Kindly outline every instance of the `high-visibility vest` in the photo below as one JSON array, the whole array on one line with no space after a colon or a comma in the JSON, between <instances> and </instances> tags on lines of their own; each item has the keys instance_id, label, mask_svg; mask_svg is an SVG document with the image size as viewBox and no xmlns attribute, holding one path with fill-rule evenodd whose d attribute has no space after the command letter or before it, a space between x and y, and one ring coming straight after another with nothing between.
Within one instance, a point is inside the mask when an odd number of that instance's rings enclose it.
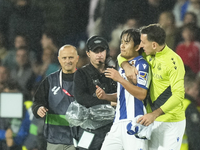
<instances>
[{"instance_id":1,"label":"high-visibility vest","mask_svg":"<svg viewBox=\"0 0 200 150\"><path fill-rule=\"evenodd\" d=\"M180 150L189 150L188 142L187 138L188 140L186 132L186 130L183 136L181 148ZM187 107L191 104L191 101L187 99L184 99L183 102L184 109L186 112Z\"/></svg>"}]
</instances>

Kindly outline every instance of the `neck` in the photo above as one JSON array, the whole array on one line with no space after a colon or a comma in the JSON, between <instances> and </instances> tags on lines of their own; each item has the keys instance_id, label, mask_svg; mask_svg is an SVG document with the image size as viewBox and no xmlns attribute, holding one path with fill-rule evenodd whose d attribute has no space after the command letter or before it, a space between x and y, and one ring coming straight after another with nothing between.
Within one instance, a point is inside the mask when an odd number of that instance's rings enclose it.
<instances>
[{"instance_id":1,"label":"neck","mask_svg":"<svg viewBox=\"0 0 200 150\"><path fill-rule=\"evenodd\" d=\"M156 52L161 52L165 47L165 45L160 45L162 46L159 46Z\"/></svg>"},{"instance_id":2,"label":"neck","mask_svg":"<svg viewBox=\"0 0 200 150\"><path fill-rule=\"evenodd\" d=\"M65 74L71 74L75 72L76 70L77 69L69 70L63 70L62 68L62 72Z\"/></svg>"},{"instance_id":3,"label":"neck","mask_svg":"<svg viewBox=\"0 0 200 150\"><path fill-rule=\"evenodd\" d=\"M101 73L103 73L105 69L105 63L94 64L91 62L92 65Z\"/></svg>"},{"instance_id":4,"label":"neck","mask_svg":"<svg viewBox=\"0 0 200 150\"><path fill-rule=\"evenodd\" d=\"M127 58L128 62L129 61L139 56L139 54L136 54L130 58Z\"/></svg>"},{"instance_id":5,"label":"neck","mask_svg":"<svg viewBox=\"0 0 200 150\"><path fill-rule=\"evenodd\" d=\"M188 47L188 44L189 46L192 41L190 40L185 40L184 44L185 42L185 46L186 44Z\"/></svg>"}]
</instances>

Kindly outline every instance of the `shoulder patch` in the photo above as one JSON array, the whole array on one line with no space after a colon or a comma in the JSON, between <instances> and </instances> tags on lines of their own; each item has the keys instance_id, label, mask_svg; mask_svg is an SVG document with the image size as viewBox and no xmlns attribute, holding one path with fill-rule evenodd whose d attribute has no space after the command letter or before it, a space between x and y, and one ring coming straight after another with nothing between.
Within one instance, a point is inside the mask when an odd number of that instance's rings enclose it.
<instances>
[{"instance_id":1,"label":"shoulder patch","mask_svg":"<svg viewBox=\"0 0 200 150\"><path fill-rule=\"evenodd\" d=\"M147 81L148 73L143 71L139 71L138 76L138 84L145 85L147 84Z\"/></svg>"}]
</instances>

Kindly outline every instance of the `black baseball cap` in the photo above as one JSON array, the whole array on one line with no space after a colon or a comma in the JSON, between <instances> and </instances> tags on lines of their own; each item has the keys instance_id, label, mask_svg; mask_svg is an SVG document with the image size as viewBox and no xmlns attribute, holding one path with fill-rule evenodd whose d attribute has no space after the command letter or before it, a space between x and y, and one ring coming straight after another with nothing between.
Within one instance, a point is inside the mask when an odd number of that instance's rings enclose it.
<instances>
[{"instance_id":1,"label":"black baseball cap","mask_svg":"<svg viewBox=\"0 0 200 150\"><path fill-rule=\"evenodd\" d=\"M108 54L109 50L109 47L107 42L103 37L99 36L94 36L90 37L87 41L86 45L87 47L87 51L91 50L92 51L94 52L96 48L100 47L107 51Z\"/></svg>"}]
</instances>

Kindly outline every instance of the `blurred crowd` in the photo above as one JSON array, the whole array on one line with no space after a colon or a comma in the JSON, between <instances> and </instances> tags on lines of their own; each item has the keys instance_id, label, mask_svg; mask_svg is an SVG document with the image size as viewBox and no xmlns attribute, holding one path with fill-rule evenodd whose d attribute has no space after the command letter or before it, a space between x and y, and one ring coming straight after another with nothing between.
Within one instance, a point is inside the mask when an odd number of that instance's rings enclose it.
<instances>
[{"instance_id":1,"label":"blurred crowd","mask_svg":"<svg viewBox=\"0 0 200 150\"><path fill-rule=\"evenodd\" d=\"M132 28L136 28L153 23L159 23L164 29L167 35L166 44L178 54L182 59L186 67L186 71L192 71L198 78L200 73L200 0L0 0L0 92L5 92L8 82L12 82L8 85L15 85L19 91L24 92L24 101L31 101L35 91L42 80L48 75L56 71L60 68L57 58L58 49L63 45L68 44L74 45L78 50L80 58L77 69L88 63L89 61L85 53L85 44L88 38L94 35L99 35L104 37L109 43L111 58L115 61L120 51L119 47L120 43L120 34L125 29ZM196 99L197 103L200 105L199 95Z\"/></svg>"}]
</instances>

